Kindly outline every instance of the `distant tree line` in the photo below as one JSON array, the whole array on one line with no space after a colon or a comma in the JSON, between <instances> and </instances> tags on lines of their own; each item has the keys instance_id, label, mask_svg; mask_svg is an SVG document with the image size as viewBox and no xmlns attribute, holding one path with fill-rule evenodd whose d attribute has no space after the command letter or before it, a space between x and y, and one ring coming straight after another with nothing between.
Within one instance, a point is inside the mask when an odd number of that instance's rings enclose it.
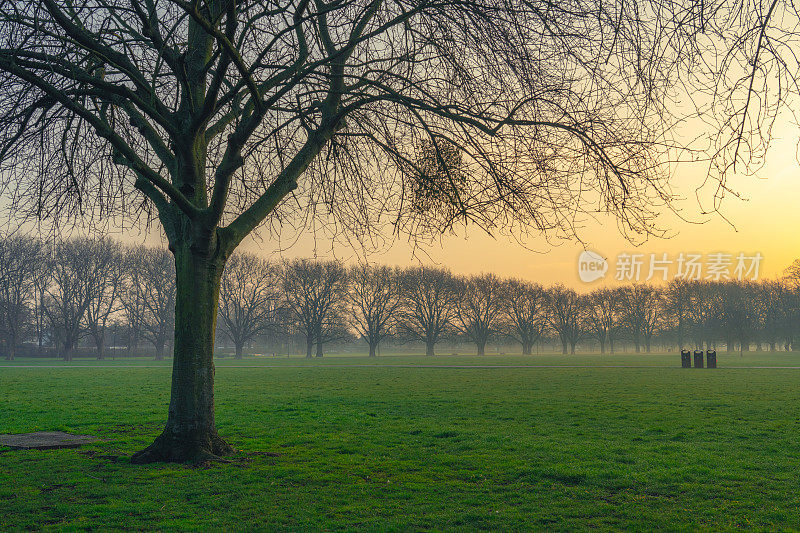
<instances>
[{"instance_id":1,"label":"distant tree line","mask_svg":"<svg viewBox=\"0 0 800 533\"><path fill-rule=\"evenodd\" d=\"M498 346L519 345L523 354L531 354L536 346L551 345L573 354L577 347L609 354L622 347L648 352L653 348L719 347L742 352L761 345L770 350L793 350L800 335L800 261L793 263L782 279L757 281L716 281L675 279L665 285L631 284L614 288L598 288L584 295L562 285L547 287L520 279L502 279L494 275L459 276L439 267L394 268L362 264L347 267L339 262L302 259L274 263L250 254L236 253L226 265L219 296L218 345L232 346L234 357L241 358L249 346L268 346L285 354L296 349L309 357L322 357L325 346L335 342L364 347L374 357L382 344L419 344L432 356L438 343L471 344L481 356L491 342ZM7 360L20 355L56 356L70 361L78 348L103 360L110 352L136 356L146 350L163 360L172 341L176 292L173 256L166 250L141 246L127 246L110 239L75 238L52 244L21 234L0 240L0 348Z\"/></svg>"}]
</instances>

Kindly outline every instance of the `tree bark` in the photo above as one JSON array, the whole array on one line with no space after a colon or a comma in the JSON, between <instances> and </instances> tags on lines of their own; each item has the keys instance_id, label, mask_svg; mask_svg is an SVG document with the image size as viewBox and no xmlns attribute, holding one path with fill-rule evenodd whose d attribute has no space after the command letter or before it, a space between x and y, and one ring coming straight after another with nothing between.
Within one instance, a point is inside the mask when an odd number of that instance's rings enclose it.
<instances>
[{"instance_id":1,"label":"tree bark","mask_svg":"<svg viewBox=\"0 0 800 533\"><path fill-rule=\"evenodd\" d=\"M531 355L532 351L532 347L531 345L532 343L528 341L523 341L522 344L522 349L523 355Z\"/></svg>"},{"instance_id":2,"label":"tree bark","mask_svg":"<svg viewBox=\"0 0 800 533\"><path fill-rule=\"evenodd\" d=\"M484 342L478 342L477 344L476 342L477 348L477 355L480 356L484 356L485 354L485 347L486 343Z\"/></svg>"},{"instance_id":3,"label":"tree bark","mask_svg":"<svg viewBox=\"0 0 800 533\"><path fill-rule=\"evenodd\" d=\"M369 345L369 357L376 357L377 353L377 343L370 342Z\"/></svg>"},{"instance_id":4,"label":"tree bark","mask_svg":"<svg viewBox=\"0 0 800 533\"><path fill-rule=\"evenodd\" d=\"M164 359L164 343L162 342L155 345L156 351L155 358L158 362Z\"/></svg>"},{"instance_id":5,"label":"tree bark","mask_svg":"<svg viewBox=\"0 0 800 533\"><path fill-rule=\"evenodd\" d=\"M198 463L215 459L233 452L233 448L217 434L214 409L214 371L213 354L220 279L224 266L222 261L216 262L191 252L188 246L175 251L177 292L175 320L175 334L171 396L168 418L164 431L149 447L135 454L131 459L131 463L170 462L189 462Z\"/></svg>"},{"instance_id":6,"label":"tree bark","mask_svg":"<svg viewBox=\"0 0 800 533\"><path fill-rule=\"evenodd\" d=\"M323 357L322 340L322 324L318 323L316 327L316 357L319 358Z\"/></svg>"},{"instance_id":7,"label":"tree bark","mask_svg":"<svg viewBox=\"0 0 800 533\"><path fill-rule=\"evenodd\" d=\"M309 334L306 339L306 347L307 349L306 354L306 358L312 358L313 342L313 335Z\"/></svg>"},{"instance_id":8,"label":"tree bark","mask_svg":"<svg viewBox=\"0 0 800 533\"><path fill-rule=\"evenodd\" d=\"M102 361L105 357L104 350L104 340L105 334L101 335L98 335L95 340L96 345L97 359Z\"/></svg>"},{"instance_id":9,"label":"tree bark","mask_svg":"<svg viewBox=\"0 0 800 533\"><path fill-rule=\"evenodd\" d=\"M239 360L244 358L243 357L243 343L235 343L235 359Z\"/></svg>"},{"instance_id":10,"label":"tree bark","mask_svg":"<svg viewBox=\"0 0 800 533\"><path fill-rule=\"evenodd\" d=\"M426 341L426 356L434 356L435 354L434 348L435 344L434 342L429 340L430 341Z\"/></svg>"},{"instance_id":11,"label":"tree bark","mask_svg":"<svg viewBox=\"0 0 800 533\"><path fill-rule=\"evenodd\" d=\"M72 361L72 347L70 343L69 342L65 342L62 355L65 362L68 362Z\"/></svg>"}]
</instances>

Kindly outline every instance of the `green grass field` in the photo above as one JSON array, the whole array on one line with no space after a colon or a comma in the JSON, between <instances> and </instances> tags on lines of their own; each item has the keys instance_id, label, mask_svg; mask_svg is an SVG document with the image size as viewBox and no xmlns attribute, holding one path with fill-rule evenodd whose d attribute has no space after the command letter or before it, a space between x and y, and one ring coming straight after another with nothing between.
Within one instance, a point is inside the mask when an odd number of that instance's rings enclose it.
<instances>
[{"instance_id":1,"label":"green grass field","mask_svg":"<svg viewBox=\"0 0 800 533\"><path fill-rule=\"evenodd\" d=\"M90 369L96 362L17 361L0 365L0 433L61 430L98 435L103 442L73 450L23 451L0 448L0 530L36 528L63 529L345 530L604 529L793 529L800 525L800 369L730 368L734 366L800 366L800 354L748 354L743 357L720 355L718 370L682 370L673 355L482 357L333 357L321 360L254 358L217 362L217 422L221 434L240 450L231 463L197 467L178 465L132 466L126 458L157 435L166 415L170 374L169 363L123 360ZM419 365L592 365L588 368L431 368Z\"/></svg>"}]
</instances>

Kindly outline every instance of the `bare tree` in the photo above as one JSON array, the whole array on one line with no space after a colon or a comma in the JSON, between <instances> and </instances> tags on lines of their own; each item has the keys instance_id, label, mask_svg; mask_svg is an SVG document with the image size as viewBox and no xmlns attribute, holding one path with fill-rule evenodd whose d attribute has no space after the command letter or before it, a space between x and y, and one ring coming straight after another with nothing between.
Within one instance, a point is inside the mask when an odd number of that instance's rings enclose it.
<instances>
[{"instance_id":1,"label":"bare tree","mask_svg":"<svg viewBox=\"0 0 800 533\"><path fill-rule=\"evenodd\" d=\"M91 256L97 250L95 241L85 238L78 238L58 243L53 249L52 272L52 283L48 290L47 297L50 303L46 307L54 335L58 339L61 355L66 362L72 360L72 352L85 331L86 314L93 295L92 288L99 273L95 268L97 265L91 261Z\"/></svg>"},{"instance_id":2,"label":"bare tree","mask_svg":"<svg viewBox=\"0 0 800 533\"><path fill-rule=\"evenodd\" d=\"M485 348L488 341L494 334L500 331L504 300L503 283L493 274L478 275L461 280L456 280L455 290L457 298L453 314L453 323L458 330L477 346L477 356L485 356Z\"/></svg>"},{"instance_id":3,"label":"bare tree","mask_svg":"<svg viewBox=\"0 0 800 533\"><path fill-rule=\"evenodd\" d=\"M127 351L129 356L138 345L143 329L141 324L145 315L145 288L142 281L144 277L143 268L144 255L146 251L145 247L141 246L127 249L123 260L125 274L123 290L121 296L121 303L127 331Z\"/></svg>"},{"instance_id":4,"label":"bare tree","mask_svg":"<svg viewBox=\"0 0 800 533\"><path fill-rule=\"evenodd\" d=\"M583 333L581 315L584 304L578 294L572 289L567 288L562 285L556 285L547 292L548 300L550 325L557 334L562 345L562 353L567 354L569 349L569 353L574 354L575 348Z\"/></svg>"},{"instance_id":5,"label":"bare tree","mask_svg":"<svg viewBox=\"0 0 800 533\"><path fill-rule=\"evenodd\" d=\"M89 288L89 304L86 310L86 322L88 331L95 343L98 359L103 359L105 342L109 317L118 310L121 294L123 290L123 279L124 273L122 248L120 244L105 237L94 242L93 250L83 258L89 264L93 274Z\"/></svg>"},{"instance_id":6,"label":"bare tree","mask_svg":"<svg viewBox=\"0 0 800 533\"><path fill-rule=\"evenodd\" d=\"M757 319L761 326L761 336L768 345L771 352L775 351L779 340L782 335L782 328L785 311L782 306L783 294L787 289L785 282L774 280L760 282L757 287L756 306Z\"/></svg>"},{"instance_id":7,"label":"bare tree","mask_svg":"<svg viewBox=\"0 0 800 533\"><path fill-rule=\"evenodd\" d=\"M342 265L334 261L316 262L305 259L288 262L284 268L283 282L285 299L288 306L293 311L301 331L306 338L306 357L311 358L314 345L316 340L316 357L323 357L323 343L339 336L338 330L343 313L340 308L346 296L346 272Z\"/></svg>"},{"instance_id":8,"label":"bare tree","mask_svg":"<svg viewBox=\"0 0 800 533\"><path fill-rule=\"evenodd\" d=\"M545 291L540 285L516 279L506 280L503 292L504 317L509 335L522 345L522 355L531 355L533 346L539 341L547 324L547 305Z\"/></svg>"},{"instance_id":9,"label":"bare tree","mask_svg":"<svg viewBox=\"0 0 800 533\"><path fill-rule=\"evenodd\" d=\"M129 250L126 255L125 267L126 271L126 289L122 298L123 307L135 335L140 336L154 345L157 360L162 360L164 356L164 349L174 329L176 294L175 275L170 255L166 250L141 246Z\"/></svg>"},{"instance_id":10,"label":"bare tree","mask_svg":"<svg viewBox=\"0 0 800 533\"><path fill-rule=\"evenodd\" d=\"M671 320L674 326L677 337L678 346L680 350L684 349L687 330L687 326L691 316L691 286L689 281L682 279L674 279L669 282L664 292L663 304L666 317Z\"/></svg>"},{"instance_id":11,"label":"bare tree","mask_svg":"<svg viewBox=\"0 0 800 533\"><path fill-rule=\"evenodd\" d=\"M426 347L426 356L433 356L435 352L435 345L441 337L451 326L451 320L457 303L457 299L453 284L453 278L449 271L437 268L423 267L416 267L403 271L401 280L402 303L400 313L400 326L404 331L423 342Z\"/></svg>"},{"instance_id":12,"label":"bare tree","mask_svg":"<svg viewBox=\"0 0 800 533\"><path fill-rule=\"evenodd\" d=\"M709 281L698 281L691 281L689 285L690 297L690 318L692 329L692 335L695 347L700 348L711 348L715 345L714 341L715 333L719 330L722 317L721 294L717 284Z\"/></svg>"},{"instance_id":13,"label":"bare tree","mask_svg":"<svg viewBox=\"0 0 800 533\"><path fill-rule=\"evenodd\" d=\"M280 274L277 268L267 261L252 255L239 253L231 255L221 281L219 309L222 330L235 345L235 359L242 359L244 345L270 326L274 315L276 303L280 296Z\"/></svg>"},{"instance_id":14,"label":"bare tree","mask_svg":"<svg viewBox=\"0 0 800 533\"><path fill-rule=\"evenodd\" d=\"M48 321L47 305L48 301L48 290L52 281L52 268L53 266L51 248L48 244L42 242L41 256L32 280L33 288L33 313L35 334L37 341L37 347L40 353L42 352L45 340Z\"/></svg>"},{"instance_id":15,"label":"bare tree","mask_svg":"<svg viewBox=\"0 0 800 533\"><path fill-rule=\"evenodd\" d=\"M6 360L14 360L17 348L29 324L28 317L32 313L36 287L36 276L44 261L41 241L25 236L12 236L0 240L0 330L6 345Z\"/></svg>"},{"instance_id":16,"label":"bare tree","mask_svg":"<svg viewBox=\"0 0 800 533\"><path fill-rule=\"evenodd\" d=\"M800 259L796 259L790 266L786 268L783 274L782 280L794 287L800 287Z\"/></svg>"},{"instance_id":17,"label":"bare tree","mask_svg":"<svg viewBox=\"0 0 800 533\"><path fill-rule=\"evenodd\" d=\"M316 313L317 309L315 287L317 281L314 270L314 263L308 260L302 259L286 264L283 269L283 278L282 282L286 307L291 310L299 332L306 338L306 357L311 359L314 344L316 329Z\"/></svg>"},{"instance_id":18,"label":"bare tree","mask_svg":"<svg viewBox=\"0 0 800 533\"><path fill-rule=\"evenodd\" d=\"M310 207L298 215L331 216L358 234L392 211L398 231L436 233L467 221L488 228L534 229L572 235L575 213L600 209L618 217L626 230L651 232L653 212L671 199L660 159L669 126L671 68L700 29L694 9L658 2L657 16L643 16L639 3L580 0L571 5L549 2L444 1L296 0L280 4L223 0L44 0L0 3L0 176L16 213L44 218L151 214L160 221L175 259L177 290L172 394L165 432L133 461L203 460L232 451L214 428L213 353L219 285L226 261L240 242L260 225L284 220L270 216L290 192L303 193ZM421 174L415 162L424 142L440 157L453 143L469 170L463 183L448 176L446 193L433 196L456 207L409 209ZM291 215L295 204L286 203L278 214Z\"/></svg>"},{"instance_id":19,"label":"bare tree","mask_svg":"<svg viewBox=\"0 0 800 533\"><path fill-rule=\"evenodd\" d=\"M595 336L600 344L602 354L606 354L606 345L611 353L614 352L614 342L619 325L620 317L620 305L619 290L603 288L590 292L585 301L586 307L584 321L588 328Z\"/></svg>"},{"instance_id":20,"label":"bare tree","mask_svg":"<svg viewBox=\"0 0 800 533\"><path fill-rule=\"evenodd\" d=\"M622 289L619 294L623 320L633 339L636 353L640 353L642 344L644 344L646 352L650 352L652 338L662 318L662 293L657 287L641 284L633 284Z\"/></svg>"},{"instance_id":21,"label":"bare tree","mask_svg":"<svg viewBox=\"0 0 800 533\"><path fill-rule=\"evenodd\" d=\"M315 357L323 357L323 348L326 344L337 342L346 343L355 341L352 330L348 312L344 301L346 297L342 292L337 296L338 302L324 316L317 327L316 340L316 348ZM345 291L344 286L341 290Z\"/></svg>"},{"instance_id":22,"label":"bare tree","mask_svg":"<svg viewBox=\"0 0 800 533\"><path fill-rule=\"evenodd\" d=\"M800 259L796 259L785 271L781 281L785 289L780 291L780 307L783 313L781 332L785 340L785 350L792 350L796 349L795 341L800 333Z\"/></svg>"},{"instance_id":23,"label":"bare tree","mask_svg":"<svg viewBox=\"0 0 800 533\"><path fill-rule=\"evenodd\" d=\"M399 276L398 272L385 266L370 266L366 264L361 264L350 269L349 280L348 302L352 318L352 324L360 336L367 341L369 348L369 357L375 357L380 343L391 333L397 319L398 309L400 305Z\"/></svg>"},{"instance_id":24,"label":"bare tree","mask_svg":"<svg viewBox=\"0 0 800 533\"><path fill-rule=\"evenodd\" d=\"M781 293L782 301L781 305L784 312L784 327L781 329L785 339L785 346L786 350L797 350L797 340L800 336L800 287L794 287Z\"/></svg>"},{"instance_id":25,"label":"bare tree","mask_svg":"<svg viewBox=\"0 0 800 533\"><path fill-rule=\"evenodd\" d=\"M740 357L743 351L749 351L749 345L755 338L759 323L759 293L753 283L734 281L719 282L717 287L720 304L720 332L725 340L729 352L735 342L739 344Z\"/></svg>"}]
</instances>

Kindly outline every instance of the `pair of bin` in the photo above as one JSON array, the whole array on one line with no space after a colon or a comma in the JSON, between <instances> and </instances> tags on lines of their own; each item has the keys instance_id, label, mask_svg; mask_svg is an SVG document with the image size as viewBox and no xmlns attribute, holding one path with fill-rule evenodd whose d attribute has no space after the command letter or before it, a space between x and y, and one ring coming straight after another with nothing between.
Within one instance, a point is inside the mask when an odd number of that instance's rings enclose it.
<instances>
[{"instance_id":1,"label":"pair of bin","mask_svg":"<svg viewBox=\"0 0 800 533\"><path fill-rule=\"evenodd\" d=\"M682 368L692 368L692 354L693 356L694 364L694 368L704 368L704 352L701 350L695 350L693 355L689 350L681 350L681 358ZM716 350L707 350L705 353L707 365L707 368L717 368L716 354Z\"/></svg>"}]
</instances>

